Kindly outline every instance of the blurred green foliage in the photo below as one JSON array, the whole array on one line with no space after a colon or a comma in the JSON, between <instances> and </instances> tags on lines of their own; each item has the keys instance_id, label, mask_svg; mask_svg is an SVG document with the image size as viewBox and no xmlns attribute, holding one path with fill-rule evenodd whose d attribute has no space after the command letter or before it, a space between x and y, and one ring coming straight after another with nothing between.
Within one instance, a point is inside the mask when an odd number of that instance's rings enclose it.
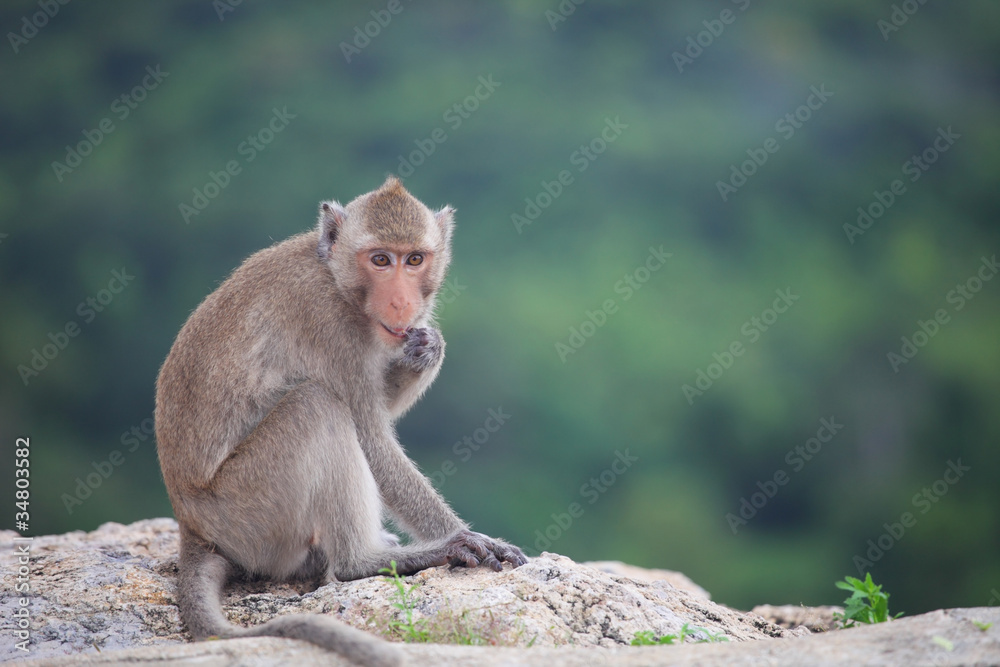
<instances>
[{"instance_id":1,"label":"blurred green foliage","mask_svg":"<svg viewBox=\"0 0 1000 667\"><path fill-rule=\"evenodd\" d=\"M0 435L4 489L14 489L14 438L31 436L31 534L68 531L170 513L149 431L156 372L186 316L249 253L311 226L321 198L352 199L413 158L407 188L431 206L452 203L459 211L452 285L440 313L449 356L433 391L398 425L402 441L463 517L534 552L544 546L577 559L609 559L682 570L727 604L838 602L829 582L857 572L859 556L909 615L937 607L985 605L1000 586L1000 409L1000 280L986 281L961 310L947 296L999 251L997 177L1000 172L1000 9L995 2L664 3L603 1L462 3L388 3L222 2L70 3L43 21L39 2L5 2L0 117ZM933 145L940 128L959 135L915 181L903 165ZM18 371L59 340L66 344L35 377ZM926 344L895 370L887 354L902 354L903 336ZM767 313L780 289L799 297L783 314ZM195 189L213 197L186 223L179 205L196 203ZM683 393L701 371L716 377L702 395ZM264 145L274 110L295 116ZM870 227L849 239L860 206L873 211ZM81 503L66 504L89 475L100 483ZM914 336L941 308L947 317L931 337ZM826 443L815 439L823 418L844 425ZM654 272L639 269L659 247L672 255ZM482 430L492 408L510 416L493 434ZM52 166L69 158L99 140L70 172ZM954 484L942 481L951 461L970 468ZM626 125L604 145L597 141L608 120ZM914 520L901 536L894 524L908 511ZM873 202L894 200L878 218ZM220 177L232 160L239 173Z\"/></svg>"}]
</instances>

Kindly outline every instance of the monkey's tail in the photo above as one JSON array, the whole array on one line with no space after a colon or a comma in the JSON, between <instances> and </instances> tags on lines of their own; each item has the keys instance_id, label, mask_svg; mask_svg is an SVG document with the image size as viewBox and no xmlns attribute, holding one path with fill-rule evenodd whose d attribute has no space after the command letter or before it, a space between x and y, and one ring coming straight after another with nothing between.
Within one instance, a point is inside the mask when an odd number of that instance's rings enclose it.
<instances>
[{"instance_id":1,"label":"monkey's tail","mask_svg":"<svg viewBox=\"0 0 1000 667\"><path fill-rule=\"evenodd\" d=\"M396 667L404 662L401 651L391 644L329 617L317 614L296 614L276 618L258 626L244 628L231 624L223 613L221 602L222 592L230 571L230 564L222 555L208 550L202 543L182 537L178 598L181 615L193 637L198 640L213 636L224 638L270 636L300 639L337 653L358 664L367 667Z\"/></svg>"},{"instance_id":2,"label":"monkey's tail","mask_svg":"<svg viewBox=\"0 0 1000 667\"><path fill-rule=\"evenodd\" d=\"M303 640L340 654L358 664L367 667L396 667L402 663L402 653L391 644L329 617L317 614L294 614L273 619L261 625L248 628L239 628L229 625L236 632L236 636L276 636Z\"/></svg>"}]
</instances>

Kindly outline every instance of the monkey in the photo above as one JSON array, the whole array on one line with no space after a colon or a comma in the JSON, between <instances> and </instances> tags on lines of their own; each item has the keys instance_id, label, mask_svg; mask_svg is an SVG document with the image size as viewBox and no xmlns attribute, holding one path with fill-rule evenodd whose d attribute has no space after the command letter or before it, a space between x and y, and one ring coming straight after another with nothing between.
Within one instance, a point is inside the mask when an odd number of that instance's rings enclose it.
<instances>
[{"instance_id":1,"label":"monkey","mask_svg":"<svg viewBox=\"0 0 1000 667\"><path fill-rule=\"evenodd\" d=\"M332 619L317 615L291 615L247 629L231 624L222 612L221 597L227 582L240 575L271 580L345 581L374 576L393 563L401 575L443 565L502 569L505 562L516 568L528 562L520 548L474 531L460 519L401 448L394 424L425 392L440 372L446 345L433 317L436 297L450 262L455 210L448 205L433 212L390 175L382 186L342 206L335 200L321 202L316 227L253 254L195 309L180 331L161 368L156 385L155 430L161 472L180 530L178 607L192 637L282 636L307 640L361 664L396 665L401 658L396 647ZM387 516L414 540L401 547L398 537L382 529Z\"/></svg>"}]
</instances>

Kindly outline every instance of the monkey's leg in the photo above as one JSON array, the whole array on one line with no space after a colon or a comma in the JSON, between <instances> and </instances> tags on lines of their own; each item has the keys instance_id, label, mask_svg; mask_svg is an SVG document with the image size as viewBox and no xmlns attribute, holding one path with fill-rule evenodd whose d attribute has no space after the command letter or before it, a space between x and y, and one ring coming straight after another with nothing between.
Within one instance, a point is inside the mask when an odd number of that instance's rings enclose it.
<instances>
[{"instance_id":1,"label":"monkey's leg","mask_svg":"<svg viewBox=\"0 0 1000 667\"><path fill-rule=\"evenodd\" d=\"M315 383L305 383L290 391L221 465L207 488L190 503L192 527L183 530L178 601L182 615L194 637L278 636L301 639L342 654L361 665L396 665L400 656L395 648L369 635L323 615L293 615L276 618L260 626L242 628L229 624L221 609L220 595L234 563L253 573L280 579L330 563L322 551L330 530L346 531L338 539L374 545L383 544L378 492L365 463L344 450L340 432L343 416L336 418L336 399L328 389ZM343 524L336 521L341 516L349 518Z\"/></svg>"},{"instance_id":2,"label":"monkey's leg","mask_svg":"<svg viewBox=\"0 0 1000 667\"><path fill-rule=\"evenodd\" d=\"M391 483L397 486L389 494L398 499L410 488L410 514L445 512L444 518L428 519L436 528L437 540L388 549L381 530L382 506L380 491L358 439L355 416L327 385L307 381L289 392L220 466L205 492L195 499L197 532L227 558L252 573L283 579L301 573L311 554L318 547L326 557L330 575L342 580L373 576L396 560L398 572L410 573L455 561L473 567L483 563L500 570L500 561L525 562L519 552L508 553L509 547L469 531L452 513L395 442L387 420L383 424L390 447L379 461Z\"/></svg>"},{"instance_id":3,"label":"monkey's leg","mask_svg":"<svg viewBox=\"0 0 1000 667\"><path fill-rule=\"evenodd\" d=\"M321 549L329 559L331 546L342 552L374 550L385 544L381 529L382 513L378 490L358 445L348 411L329 388L316 382L306 382L292 389L233 451L216 472L206 491L193 499L196 532L215 546L229 559L250 572L280 579L303 573L314 550Z\"/></svg>"},{"instance_id":4,"label":"monkey's leg","mask_svg":"<svg viewBox=\"0 0 1000 667\"><path fill-rule=\"evenodd\" d=\"M435 543L402 547L388 545L382 529L383 510L379 490L361 448L350 411L329 387L317 382L305 382L289 392L222 464L210 483L208 492L196 498L197 531L227 558L252 573L280 579L307 574L317 549L325 556L329 575L347 580L375 575L395 559L400 572L411 572L446 563L462 554L444 537ZM413 466L399 450L408 468ZM398 474L405 477L408 471L400 470ZM456 532L464 526L456 522Z\"/></svg>"}]
</instances>

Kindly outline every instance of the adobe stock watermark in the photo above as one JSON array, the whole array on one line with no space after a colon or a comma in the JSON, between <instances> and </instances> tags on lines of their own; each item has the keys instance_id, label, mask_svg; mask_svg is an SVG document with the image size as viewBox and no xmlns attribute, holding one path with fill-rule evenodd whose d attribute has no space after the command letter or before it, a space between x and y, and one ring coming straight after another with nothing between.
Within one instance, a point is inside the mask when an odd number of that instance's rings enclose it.
<instances>
[{"instance_id":1,"label":"adobe stock watermark","mask_svg":"<svg viewBox=\"0 0 1000 667\"><path fill-rule=\"evenodd\" d=\"M112 133L118 128L110 115L101 119L93 129L82 129L83 138L74 146L66 145L66 156L63 162L53 161L51 165L57 181L61 183L65 176L71 173L82 164L83 160ZM129 91L115 98L110 105L110 112L121 122L127 120L152 91L159 87L171 73L161 71L160 65L146 67L146 74L139 83Z\"/></svg>"},{"instance_id":2,"label":"adobe stock watermark","mask_svg":"<svg viewBox=\"0 0 1000 667\"><path fill-rule=\"evenodd\" d=\"M456 301L469 287L460 283L457 278L453 278L449 277L442 285L437 294L436 303L434 313L436 317L440 317L441 313L450 305Z\"/></svg>"},{"instance_id":3,"label":"adobe stock watermark","mask_svg":"<svg viewBox=\"0 0 1000 667\"><path fill-rule=\"evenodd\" d=\"M900 30L909 20L928 0L904 0L901 4L892 4L892 9L888 20L881 18L875 23L883 37L884 41L888 41L891 34Z\"/></svg>"},{"instance_id":4,"label":"adobe stock watermark","mask_svg":"<svg viewBox=\"0 0 1000 667\"><path fill-rule=\"evenodd\" d=\"M862 576L904 537L908 529L912 528L916 525L918 517L912 512L906 511L901 514L898 521L883 524L884 532L876 538L867 540L868 550L862 555L858 554L853 557L853 562L858 572ZM927 514L965 474L973 469L969 466L963 466L960 458L954 461L948 460L943 476L913 496L911 500L914 509L919 509L921 515Z\"/></svg>"},{"instance_id":5,"label":"adobe stock watermark","mask_svg":"<svg viewBox=\"0 0 1000 667\"><path fill-rule=\"evenodd\" d=\"M762 147L746 149L749 158L738 165L731 163L728 181L717 180L716 186L723 202L727 201L729 196L737 192L768 160L771 155L778 152L781 147L780 141L773 137L769 137L762 142ZM775 131L786 141L790 140L802 126L813 117L813 113L819 110L835 94L826 89L826 84L820 84L818 88L814 85L810 87L810 92L804 103L791 112L787 113L774 124Z\"/></svg>"},{"instance_id":6,"label":"adobe stock watermark","mask_svg":"<svg viewBox=\"0 0 1000 667\"><path fill-rule=\"evenodd\" d=\"M28 532L30 528L31 479L30 475L31 447L30 437L19 437L15 439L14 460L13 470L15 474L14 495L15 500L14 525L19 533L24 534Z\"/></svg>"},{"instance_id":7,"label":"adobe stock watermark","mask_svg":"<svg viewBox=\"0 0 1000 667\"><path fill-rule=\"evenodd\" d=\"M443 112L442 119L450 128L453 132L459 129L465 120L469 119L473 113L479 109L481 104L490 98L496 90L501 86L501 82L495 81L492 74L484 76L480 75L477 80L479 84L472 93L459 102L454 103ZM450 137L443 127L436 127L426 138L413 140L416 148L405 157L399 154L398 175L405 178L410 176L425 162L428 157L434 153L438 145L444 143Z\"/></svg>"},{"instance_id":8,"label":"adobe stock watermark","mask_svg":"<svg viewBox=\"0 0 1000 667\"><path fill-rule=\"evenodd\" d=\"M610 316L618 312L619 305L615 297L604 300L598 309L593 311L585 311L585 319L578 325L569 327L569 335L566 342L559 341L555 342L555 350L561 361L565 364L568 357L579 350L596 334L597 330L606 324ZM620 295L623 303L629 301L650 279L653 273L657 272L673 254L664 251L662 245L658 248L649 246L649 254L643 263L630 272L625 274L613 285L613 292Z\"/></svg>"},{"instance_id":9,"label":"adobe stock watermark","mask_svg":"<svg viewBox=\"0 0 1000 667\"><path fill-rule=\"evenodd\" d=\"M17 370L24 386L28 386L32 379L39 376L59 355L69 345L70 341L81 333L84 326L94 321L98 313L102 313L123 290L135 279L134 275L128 274L126 268L111 270L107 287L98 291L94 296L88 297L79 303L75 311L79 318L69 320L59 330L46 334L49 342L30 350L31 359L25 364L18 365Z\"/></svg>"},{"instance_id":10,"label":"adobe stock watermark","mask_svg":"<svg viewBox=\"0 0 1000 667\"><path fill-rule=\"evenodd\" d=\"M514 213L509 217L518 234L522 234L522 228L533 223L576 179L569 169L559 171L554 181L541 180L541 190L533 197L528 197L524 200L526 205L523 214ZM617 140L629 125L621 122L619 116L615 116L614 120L606 116L604 126L598 135L586 144L582 144L569 155L570 165L576 168L577 173L582 173Z\"/></svg>"},{"instance_id":11,"label":"adobe stock watermark","mask_svg":"<svg viewBox=\"0 0 1000 667\"><path fill-rule=\"evenodd\" d=\"M34 537L13 537L12 551L17 561L17 568L10 573L9 579L14 580L14 584L11 588L17 596L11 595L9 608L17 607L12 613L13 618L7 627L12 627L15 640L14 646L19 652L30 653L31 633L31 612L30 608L32 595L31 584L31 549Z\"/></svg>"},{"instance_id":12,"label":"adobe stock watermark","mask_svg":"<svg viewBox=\"0 0 1000 667\"><path fill-rule=\"evenodd\" d=\"M728 8L722 10L717 19L705 20L702 23L706 28L693 36L688 36L686 40L686 46L683 51L674 51L672 57L679 73L683 73L684 67L692 64L724 33L726 26L734 23L739 14ZM745 12L751 4L751 0L731 0L737 7L740 12Z\"/></svg>"},{"instance_id":13,"label":"adobe stock watermark","mask_svg":"<svg viewBox=\"0 0 1000 667\"><path fill-rule=\"evenodd\" d=\"M9 31L6 35L15 55L19 53L21 48L37 35L40 30L44 29L59 12L62 6L68 4L71 0L40 0L36 3L41 10L22 17L18 32Z\"/></svg>"},{"instance_id":14,"label":"adobe stock watermark","mask_svg":"<svg viewBox=\"0 0 1000 667\"><path fill-rule=\"evenodd\" d=\"M736 359L746 353L746 345L739 339L732 341L721 353L713 353L714 362L710 362L705 370L697 368L694 386L685 383L680 389L690 405L693 405L695 396L701 396L713 386L714 382L721 378L724 373L734 365ZM777 295L770 308L765 308L759 316L754 316L742 324L739 330L742 335L748 339L747 345L757 342L764 332L768 331L777 321L780 315L786 312L801 296L793 294L790 287L784 290L778 289L774 291Z\"/></svg>"},{"instance_id":15,"label":"adobe stock watermark","mask_svg":"<svg viewBox=\"0 0 1000 667\"><path fill-rule=\"evenodd\" d=\"M244 166L257 158L289 124L298 115L289 112L286 105L280 110L276 107L272 109L272 115L265 125L255 133L248 136L236 148L237 155L241 157L242 161L236 157L226 161L220 170L208 172L208 181L200 188L194 187L191 203L181 202L178 207L185 224L189 224L192 218L201 214L209 205L232 182L232 178L242 173Z\"/></svg>"},{"instance_id":16,"label":"adobe stock watermark","mask_svg":"<svg viewBox=\"0 0 1000 667\"><path fill-rule=\"evenodd\" d=\"M71 515L76 507L82 506L87 499L121 466L125 463L126 454L134 453L142 444L147 442L154 436L155 428L154 418L150 416L121 434L120 441L124 451L117 449L110 451L106 459L99 461L92 461L91 465L94 471L75 479L76 486L72 494L64 492L60 497L67 511Z\"/></svg>"},{"instance_id":17,"label":"adobe stock watermark","mask_svg":"<svg viewBox=\"0 0 1000 667\"><path fill-rule=\"evenodd\" d=\"M857 210L858 214L856 225L845 223L843 228L849 242L853 245L856 237L864 234L907 191L906 183L901 179L894 179L886 191L873 191L874 200L865 207L859 206ZM911 183L915 182L946 152L950 149L961 135L955 133L950 125L946 129L937 127L937 135L931 144L919 154L915 154L901 165L902 174L907 177Z\"/></svg>"},{"instance_id":18,"label":"adobe stock watermark","mask_svg":"<svg viewBox=\"0 0 1000 667\"><path fill-rule=\"evenodd\" d=\"M495 409L490 408L487 412L488 416L481 427L475 429L470 436L465 436L453 445L452 452L461 462L468 462L472 457L474 453L479 451L489 440L492 434L497 432L512 416L503 412L502 405ZM453 459L445 459L438 471L433 472L429 476L439 488L443 485L448 478L457 472L457 467Z\"/></svg>"},{"instance_id":19,"label":"adobe stock watermark","mask_svg":"<svg viewBox=\"0 0 1000 667\"><path fill-rule=\"evenodd\" d=\"M10 579L14 580L14 585L4 590L12 590L19 594L14 602L15 596L4 596L10 600L8 607L12 609L13 634L16 640L14 645L17 650L27 653L31 637L31 612L30 557L33 538L17 535L13 540L12 551L17 559L17 570L12 569ZM11 468L15 471L14 498L14 524L18 532L23 535L30 530L30 502L31 498L30 481L31 442L29 436L14 439L14 464Z\"/></svg>"},{"instance_id":20,"label":"adobe stock watermark","mask_svg":"<svg viewBox=\"0 0 1000 667\"><path fill-rule=\"evenodd\" d=\"M393 18L402 12L405 8L400 0L389 0L384 9L370 11L373 20L355 27L351 42L343 41L339 45L347 63L350 64L353 57L360 54L390 24Z\"/></svg>"},{"instance_id":21,"label":"adobe stock watermark","mask_svg":"<svg viewBox=\"0 0 1000 667\"><path fill-rule=\"evenodd\" d=\"M597 476L590 479L580 487L579 494L582 499L586 499L588 505L592 505L598 501L639 458L630 454L627 447L624 451L617 449L611 464ZM536 554L548 549L568 531L575 521L584 515L585 509L581 502L571 502L564 512L550 514L553 522L546 527L534 530Z\"/></svg>"},{"instance_id":22,"label":"adobe stock watermark","mask_svg":"<svg viewBox=\"0 0 1000 667\"><path fill-rule=\"evenodd\" d=\"M887 359L894 373L898 373L902 366L910 362L951 319L951 315L946 308L938 308L929 320L917 320L917 328L909 337L902 336L899 352L891 351L887 353ZM991 258L981 257L980 265L973 275L963 282L959 283L945 295L945 302L953 305L953 312L959 312L971 301L987 282L991 281L1000 270L995 253Z\"/></svg>"},{"instance_id":23,"label":"adobe stock watermark","mask_svg":"<svg viewBox=\"0 0 1000 667\"><path fill-rule=\"evenodd\" d=\"M791 476L784 468L778 468L770 478L756 483L758 490L747 497L741 497L738 510L738 515L731 512L724 516L734 535L763 509L771 499L777 495L779 488L789 483ZM807 439L804 444L798 445L786 453L784 460L793 474L800 471L821 452L824 444L829 443L844 426L836 421L836 416L820 419L820 425L814 436Z\"/></svg>"},{"instance_id":24,"label":"adobe stock watermark","mask_svg":"<svg viewBox=\"0 0 1000 667\"><path fill-rule=\"evenodd\" d=\"M457 279L453 278L448 278L443 284L439 290L437 296L437 304L436 313L440 313L446 306L452 304L468 287L459 283Z\"/></svg>"},{"instance_id":25,"label":"adobe stock watermark","mask_svg":"<svg viewBox=\"0 0 1000 667\"><path fill-rule=\"evenodd\" d=\"M226 15L235 11L238 6L242 5L243 0L213 0L212 6L215 11L220 22L224 22Z\"/></svg>"},{"instance_id":26,"label":"adobe stock watermark","mask_svg":"<svg viewBox=\"0 0 1000 667\"><path fill-rule=\"evenodd\" d=\"M582 4L587 0L561 0L555 10L548 9L543 13L553 33L560 24L564 22L575 12L577 7Z\"/></svg>"}]
</instances>

